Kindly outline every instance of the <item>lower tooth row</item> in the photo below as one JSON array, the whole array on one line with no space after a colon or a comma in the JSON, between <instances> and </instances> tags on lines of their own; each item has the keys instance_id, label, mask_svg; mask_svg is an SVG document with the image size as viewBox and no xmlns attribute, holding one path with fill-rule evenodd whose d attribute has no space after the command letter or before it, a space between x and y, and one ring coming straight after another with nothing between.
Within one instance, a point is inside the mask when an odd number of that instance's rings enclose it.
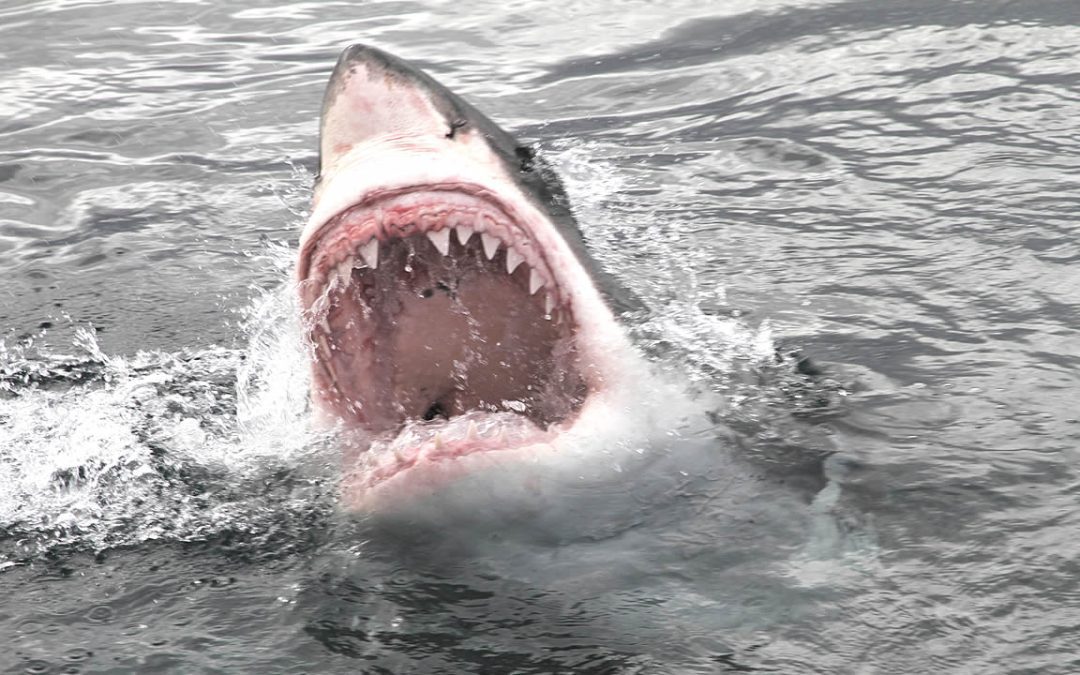
<instances>
[{"instance_id":1,"label":"lower tooth row","mask_svg":"<svg viewBox=\"0 0 1080 675\"><path fill-rule=\"evenodd\" d=\"M486 438L490 440L490 436L482 436L478 427L475 421L469 421L463 440L467 442L475 442ZM430 448L434 450L442 450L446 442L441 432L437 432L431 442ZM505 429L501 429L496 439L500 444L506 444L509 440L508 435Z\"/></svg>"}]
</instances>

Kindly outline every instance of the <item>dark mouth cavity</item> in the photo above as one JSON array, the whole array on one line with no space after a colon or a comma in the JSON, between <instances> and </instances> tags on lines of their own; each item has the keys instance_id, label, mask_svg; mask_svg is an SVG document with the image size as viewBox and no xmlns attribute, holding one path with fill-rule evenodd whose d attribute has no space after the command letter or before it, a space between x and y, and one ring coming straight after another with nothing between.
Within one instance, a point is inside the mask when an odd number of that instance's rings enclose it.
<instances>
[{"instance_id":1,"label":"dark mouth cavity","mask_svg":"<svg viewBox=\"0 0 1080 675\"><path fill-rule=\"evenodd\" d=\"M332 272L320 309L325 320L313 321L313 341L326 378L324 394L341 415L376 433L396 429L410 420L448 420L473 411L518 413L543 429L576 413L586 396L586 385L577 365L574 319L568 305L551 302L558 289L537 288L532 270L506 241L493 252L492 240L465 228L445 228L379 241L377 259L360 254L361 246Z\"/></svg>"}]
</instances>

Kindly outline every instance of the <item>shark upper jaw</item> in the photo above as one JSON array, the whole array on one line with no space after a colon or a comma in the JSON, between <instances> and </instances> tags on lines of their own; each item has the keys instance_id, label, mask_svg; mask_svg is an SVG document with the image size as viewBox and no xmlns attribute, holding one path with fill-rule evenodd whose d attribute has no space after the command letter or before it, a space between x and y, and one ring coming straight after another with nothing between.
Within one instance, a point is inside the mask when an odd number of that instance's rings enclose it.
<instances>
[{"instance_id":1,"label":"shark upper jaw","mask_svg":"<svg viewBox=\"0 0 1080 675\"><path fill-rule=\"evenodd\" d=\"M357 495L417 467L510 448L547 452L618 377L616 358L626 339L577 256L542 209L514 183L498 160L473 148L482 138L440 148L437 139L396 137L357 144L322 177L311 218L302 237L298 270L305 328L312 350L314 399L323 412L355 432L360 450L351 453L347 491Z\"/></svg>"}]
</instances>

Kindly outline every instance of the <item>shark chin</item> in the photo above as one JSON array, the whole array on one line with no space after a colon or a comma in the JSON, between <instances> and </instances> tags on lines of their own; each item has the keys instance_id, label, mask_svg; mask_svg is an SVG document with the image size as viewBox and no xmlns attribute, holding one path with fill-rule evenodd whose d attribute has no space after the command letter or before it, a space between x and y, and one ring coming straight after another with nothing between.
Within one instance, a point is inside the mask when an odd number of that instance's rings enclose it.
<instances>
[{"instance_id":1,"label":"shark chin","mask_svg":"<svg viewBox=\"0 0 1080 675\"><path fill-rule=\"evenodd\" d=\"M343 500L347 507L362 510L409 493L428 493L445 484L507 462L543 462L559 456L571 441L609 416L626 387L627 363L638 360L614 314L630 301L590 257L558 177L532 151L414 65L372 47L354 44L342 53L326 89L320 128L320 158L312 214L302 234L296 270L312 370L312 400L322 421L340 426L346 447Z\"/></svg>"}]
</instances>

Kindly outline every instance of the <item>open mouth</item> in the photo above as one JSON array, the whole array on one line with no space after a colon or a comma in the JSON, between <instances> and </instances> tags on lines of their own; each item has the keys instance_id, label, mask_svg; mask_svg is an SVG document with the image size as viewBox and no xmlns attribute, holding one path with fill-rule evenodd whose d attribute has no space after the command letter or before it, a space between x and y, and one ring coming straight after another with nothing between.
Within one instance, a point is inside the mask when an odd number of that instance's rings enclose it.
<instances>
[{"instance_id":1,"label":"open mouth","mask_svg":"<svg viewBox=\"0 0 1080 675\"><path fill-rule=\"evenodd\" d=\"M328 221L302 248L299 270L306 326L314 354L314 387L337 416L379 441L395 446L391 465L382 464L370 481L381 480L425 457L436 459L543 441L553 427L567 424L580 410L589 392L589 380L580 365L572 297L560 279L560 267L547 257L540 240L484 189L455 185L394 190L371 196Z\"/></svg>"}]
</instances>

